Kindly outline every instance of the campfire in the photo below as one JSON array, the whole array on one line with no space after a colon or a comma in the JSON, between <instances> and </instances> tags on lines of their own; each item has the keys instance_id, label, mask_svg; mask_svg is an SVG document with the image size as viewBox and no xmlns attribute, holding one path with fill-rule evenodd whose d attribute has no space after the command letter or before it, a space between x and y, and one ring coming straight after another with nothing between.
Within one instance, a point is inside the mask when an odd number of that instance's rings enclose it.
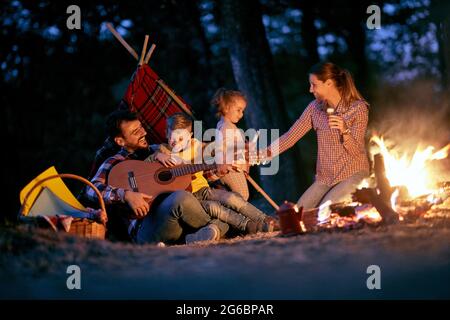
<instances>
[{"instance_id":1,"label":"campfire","mask_svg":"<svg viewBox=\"0 0 450 320\"><path fill-rule=\"evenodd\" d=\"M409 222L415 221L420 218L432 218L444 215L448 216L450 212L450 182L446 181L445 175L450 173L448 166L443 172L436 169L436 162L447 158L449 154L450 144L438 150L433 146L428 146L424 148L417 147L412 155L405 152L400 152L394 148L389 148L384 138L376 135L371 138L373 145L370 150L374 161L374 172L371 177L364 180L353 194L353 203L325 203L315 210L303 212L303 220L308 229L353 229L367 224L375 226L382 224L390 224L404 221Z\"/></svg>"}]
</instances>

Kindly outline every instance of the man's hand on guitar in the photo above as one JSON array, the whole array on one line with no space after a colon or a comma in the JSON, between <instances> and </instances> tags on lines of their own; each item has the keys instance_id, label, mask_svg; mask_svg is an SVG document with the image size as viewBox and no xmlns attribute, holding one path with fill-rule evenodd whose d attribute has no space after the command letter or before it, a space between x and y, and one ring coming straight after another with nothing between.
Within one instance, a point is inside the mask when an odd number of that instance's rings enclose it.
<instances>
[{"instance_id":1,"label":"man's hand on guitar","mask_svg":"<svg viewBox=\"0 0 450 320\"><path fill-rule=\"evenodd\" d=\"M166 167L172 167L176 165L176 162L171 156L161 152L158 152L155 157L156 159L157 160Z\"/></svg>"},{"instance_id":2,"label":"man's hand on guitar","mask_svg":"<svg viewBox=\"0 0 450 320\"><path fill-rule=\"evenodd\" d=\"M150 201L154 198L151 196L143 193L137 192L135 192L127 190L126 192L125 190L125 200L131 208L135 214L135 218L139 219L145 217L147 214L150 208L149 201Z\"/></svg>"}]
</instances>

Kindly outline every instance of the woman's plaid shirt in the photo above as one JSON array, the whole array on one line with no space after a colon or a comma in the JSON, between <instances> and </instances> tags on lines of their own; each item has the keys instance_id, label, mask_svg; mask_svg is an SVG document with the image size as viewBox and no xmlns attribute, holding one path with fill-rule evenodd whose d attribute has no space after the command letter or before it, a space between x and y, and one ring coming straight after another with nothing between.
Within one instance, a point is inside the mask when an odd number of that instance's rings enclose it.
<instances>
[{"instance_id":1,"label":"woman's plaid shirt","mask_svg":"<svg viewBox=\"0 0 450 320\"><path fill-rule=\"evenodd\" d=\"M316 168L316 181L327 185L332 186L348 178L358 172L369 172L369 165L365 147L365 137L368 120L368 107L365 101L355 101L349 106L340 105L335 109L335 114L342 117L347 127L351 131L342 137L338 129L330 129L328 122L328 117L325 107L319 101L315 100L309 104L300 117L289 130L269 147L273 157L285 151L290 148L311 129L316 130L318 141L318 152ZM278 142L278 149L276 145Z\"/></svg>"}]
</instances>

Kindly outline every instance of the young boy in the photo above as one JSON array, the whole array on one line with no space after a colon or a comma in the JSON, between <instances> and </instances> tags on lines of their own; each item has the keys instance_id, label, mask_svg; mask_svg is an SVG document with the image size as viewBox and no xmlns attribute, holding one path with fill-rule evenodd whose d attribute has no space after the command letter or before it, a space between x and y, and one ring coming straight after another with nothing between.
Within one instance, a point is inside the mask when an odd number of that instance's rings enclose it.
<instances>
[{"instance_id":1,"label":"young boy","mask_svg":"<svg viewBox=\"0 0 450 320\"><path fill-rule=\"evenodd\" d=\"M199 200L207 213L212 217L227 223L241 231L248 233L265 232L273 231L276 220L265 214L257 208L242 198L239 194L219 189L211 189L202 172L198 172L193 175L193 179L191 185L193 195ZM203 143L192 137L192 119L188 116L182 113L176 113L167 119L167 134L169 145L160 145L159 152L155 152L154 159L169 167L174 165L187 164L202 163L202 155Z\"/></svg>"}]
</instances>

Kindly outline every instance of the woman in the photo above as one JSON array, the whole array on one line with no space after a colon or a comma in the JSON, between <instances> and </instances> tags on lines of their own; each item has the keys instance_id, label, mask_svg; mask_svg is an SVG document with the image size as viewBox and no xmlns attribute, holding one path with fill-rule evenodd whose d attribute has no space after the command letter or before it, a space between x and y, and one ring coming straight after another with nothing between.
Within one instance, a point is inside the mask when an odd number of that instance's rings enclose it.
<instances>
[{"instance_id":1,"label":"woman","mask_svg":"<svg viewBox=\"0 0 450 320\"><path fill-rule=\"evenodd\" d=\"M366 153L364 140L368 121L368 104L355 87L352 77L348 71L330 62L316 64L311 68L309 76L310 91L316 99L309 104L300 117L289 130L274 143L268 147L270 156L273 157L289 149L311 129L316 130L318 141L318 154L316 168L316 177L315 181L300 198L297 204L306 209L313 208L329 200L336 202L350 199L350 194L363 179L369 175L369 165Z\"/></svg>"}]
</instances>

